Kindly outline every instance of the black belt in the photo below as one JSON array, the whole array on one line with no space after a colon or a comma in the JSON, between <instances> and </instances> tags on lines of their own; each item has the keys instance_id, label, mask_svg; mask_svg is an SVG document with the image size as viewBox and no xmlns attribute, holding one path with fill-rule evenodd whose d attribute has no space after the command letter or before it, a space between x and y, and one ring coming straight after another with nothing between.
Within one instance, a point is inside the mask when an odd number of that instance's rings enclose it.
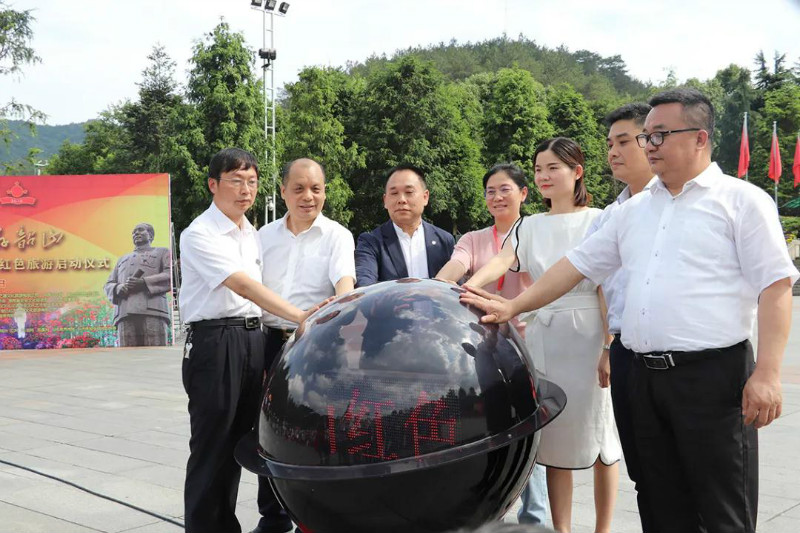
<instances>
[{"instance_id":1,"label":"black belt","mask_svg":"<svg viewBox=\"0 0 800 533\"><path fill-rule=\"evenodd\" d=\"M295 329L277 328L269 326L266 326L267 332L269 334L275 335L280 337L283 342L287 341L295 331Z\"/></svg>"},{"instance_id":2,"label":"black belt","mask_svg":"<svg viewBox=\"0 0 800 533\"><path fill-rule=\"evenodd\" d=\"M666 351L643 353L634 352L634 359L642 362L648 368L654 370L668 370L674 367L697 361L716 357L728 351L739 347L748 341L746 340L731 346L722 348L707 349L696 351Z\"/></svg>"},{"instance_id":3,"label":"black belt","mask_svg":"<svg viewBox=\"0 0 800 533\"><path fill-rule=\"evenodd\" d=\"M201 328L225 326L236 327L242 327L246 329L259 329L261 325L260 321L260 317L233 317L231 318L226 318L203 320L193 322L189 324L192 328Z\"/></svg>"}]
</instances>

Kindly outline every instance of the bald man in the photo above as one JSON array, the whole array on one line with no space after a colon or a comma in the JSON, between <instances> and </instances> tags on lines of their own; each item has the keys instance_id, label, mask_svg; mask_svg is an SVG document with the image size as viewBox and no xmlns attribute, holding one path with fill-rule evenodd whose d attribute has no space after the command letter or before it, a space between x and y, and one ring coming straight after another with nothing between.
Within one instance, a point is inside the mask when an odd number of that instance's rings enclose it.
<instances>
[{"instance_id":1,"label":"bald man","mask_svg":"<svg viewBox=\"0 0 800 533\"><path fill-rule=\"evenodd\" d=\"M321 165L312 159L302 158L287 163L282 173L281 196L287 207L287 215L258 230L261 250L263 284L294 305L306 309L331 296L343 294L352 290L355 284L354 241L352 234L344 227L321 213L325 200L325 173ZM277 501L266 478L259 477L258 509L262 516L258 525L251 533L283 533L291 528L291 522ZM262 320L267 332L266 364L268 368L294 330L295 324L264 311Z\"/></svg>"}]
</instances>

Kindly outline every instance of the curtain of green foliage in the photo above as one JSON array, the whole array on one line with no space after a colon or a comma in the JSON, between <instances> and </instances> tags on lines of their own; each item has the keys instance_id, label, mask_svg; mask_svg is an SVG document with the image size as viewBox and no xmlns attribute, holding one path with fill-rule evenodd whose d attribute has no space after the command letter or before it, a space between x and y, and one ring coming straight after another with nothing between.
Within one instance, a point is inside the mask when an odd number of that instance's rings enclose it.
<instances>
[{"instance_id":1,"label":"curtain of green foliage","mask_svg":"<svg viewBox=\"0 0 800 533\"><path fill-rule=\"evenodd\" d=\"M459 107L459 99L467 96L465 92L455 93L448 89L442 76L431 64L412 57L405 57L371 74L346 124L347 135L366 152L366 168L352 173L351 183L354 193L350 208L359 214L351 224L358 232L370 229L388 219L381 203L386 174L391 167L400 163L407 163L419 166L426 172L430 198L426 214L436 224L453 231L466 231L470 222L480 216L481 203L480 180L482 173L478 146L471 135L469 125Z\"/></svg>"},{"instance_id":2,"label":"curtain of green foliage","mask_svg":"<svg viewBox=\"0 0 800 533\"><path fill-rule=\"evenodd\" d=\"M286 86L287 98L286 111L282 118L280 133L280 161L284 163L300 157L309 157L323 163L327 175L325 214L346 226L350 223L353 213L347 205L353 194L347 179L351 172L365 167L364 154L359 152L358 144L349 143L344 133L342 104L350 99L349 95L355 91L352 79L340 70L311 67L302 71L297 82Z\"/></svg>"}]
</instances>

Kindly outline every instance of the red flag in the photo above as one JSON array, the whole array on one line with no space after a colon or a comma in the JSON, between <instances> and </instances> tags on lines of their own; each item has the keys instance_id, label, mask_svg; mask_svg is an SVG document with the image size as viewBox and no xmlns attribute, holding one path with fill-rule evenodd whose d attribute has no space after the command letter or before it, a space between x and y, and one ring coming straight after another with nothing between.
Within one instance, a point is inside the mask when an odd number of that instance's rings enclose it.
<instances>
[{"instance_id":1,"label":"red flag","mask_svg":"<svg viewBox=\"0 0 800 533\"><path fill-rule=\"evenodd\" d=\"M750 156L748 135L747 128L747 113L745 113L743 124L742 134L740 148L738 171L738 177L741 178L747 174L749 168Z\"/></svg>"},{"instance_id":2,"label":"red flag","mask_svg":"<svg viewBox=\"0 0 800 533\"><path fill-rule=\"evenodd\" d=\"M794 162L792 167L794 176L794 187L796 188L800 183L800 135L798 135L796 147L794 155Z\"/></svg>"},{"instance_id":3,"label":"red flag","mask_svg":"<svg viewBox=\"0 0 800 533\"><path fill-rule=\"evenodd\" d=\"M782 173L782 167L779 148L779 144L777 134L776 124L774 123L772 142L770 154L768 177L773 180L776 184L778 183Z\"/></svg>"}]
</instances>

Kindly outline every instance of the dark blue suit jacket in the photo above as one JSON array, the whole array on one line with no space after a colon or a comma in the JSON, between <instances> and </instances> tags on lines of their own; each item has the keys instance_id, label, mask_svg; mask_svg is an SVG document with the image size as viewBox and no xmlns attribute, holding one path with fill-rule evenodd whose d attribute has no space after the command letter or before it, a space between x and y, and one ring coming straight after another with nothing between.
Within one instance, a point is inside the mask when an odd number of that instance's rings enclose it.
<instances>
[{"instance_id":1,"label":"dark blue suit jacket","mask_svg":"<svg viewBox=\"0 0 800 533\"><path fill-rule=\"evenodd\" d=\"M369 232L362 233L358 238L355 251L356 283L358 287L367 286L382 281L393 280L408 277L408 273L401 247L393 223L390 221ZM449 233L422 220L427 252L428 274L432 279L449 260L454 248L454 237Z\"/></svg>"}]
</instances>

